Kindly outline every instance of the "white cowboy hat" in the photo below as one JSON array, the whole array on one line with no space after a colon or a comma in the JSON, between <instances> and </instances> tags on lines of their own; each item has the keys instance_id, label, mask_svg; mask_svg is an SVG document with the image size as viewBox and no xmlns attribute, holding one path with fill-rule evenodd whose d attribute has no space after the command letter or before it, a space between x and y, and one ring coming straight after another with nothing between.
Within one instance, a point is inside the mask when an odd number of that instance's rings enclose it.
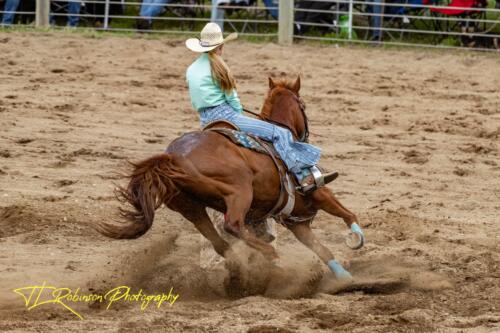
<instances>
[{"instance_id":1,"label":"white cowboy hat","mask_svg":"<svg viewBox=\"0 0 500 333\"><path fill-rule=\"evenodd\" d=\"M188 39L185 43L187 48L195 52L207 52L212 50L228 41L233 40L237 38L237 33L232 33L225 38L223 38L223 34L221 29L218 24L210 22L203 28L200 34L200 39L196 38L192 38Z\"/></svg>"}]
</instances>

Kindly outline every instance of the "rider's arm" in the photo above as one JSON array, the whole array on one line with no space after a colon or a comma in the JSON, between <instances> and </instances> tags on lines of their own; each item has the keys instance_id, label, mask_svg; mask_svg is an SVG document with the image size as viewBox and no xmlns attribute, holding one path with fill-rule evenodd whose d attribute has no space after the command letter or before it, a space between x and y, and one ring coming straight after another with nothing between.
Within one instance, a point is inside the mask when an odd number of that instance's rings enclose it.
<instances>
[{"instance_id":1,"label":"rider's arm","mask_svg":"<svg viewBox=\"0 0 500 333\"><path fill-rule=\"evenodd\" d=\"M243 108L241 104L240 100L237 94L236 90L233 90L231 94L225 94L227 103L235 110L240 113L243 112Z\"/></svg>"}]
</instances>

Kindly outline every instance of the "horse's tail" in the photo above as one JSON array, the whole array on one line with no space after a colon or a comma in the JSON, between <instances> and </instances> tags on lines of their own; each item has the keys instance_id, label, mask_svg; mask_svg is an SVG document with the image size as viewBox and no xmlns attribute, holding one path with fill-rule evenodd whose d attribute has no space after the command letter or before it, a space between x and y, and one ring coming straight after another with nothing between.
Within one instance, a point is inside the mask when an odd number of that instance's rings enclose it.
<instances>
[{"instance_id":1,"label":"horse's tail","mask_svg":"<svg viewBox=\"0 0 500 333\"><path fill-rule=\"evenodd\" d=\"M130 181L127 187L118 187L115 192L116 196L119 201L131 204L135 210L129 210L120 208L121 214L127 221L116 224L99 224L97 228L99 232L111 238L124 239L138 238L147 232L152 225L156 209L157 209L164 203L168 203L179 191L173 180L177 176L183 177L183 170L173 165L172 156L167 154L160 154L152 157L136 164L132 163L134 170L128 177Z\"/></svg>"}]
</instances>

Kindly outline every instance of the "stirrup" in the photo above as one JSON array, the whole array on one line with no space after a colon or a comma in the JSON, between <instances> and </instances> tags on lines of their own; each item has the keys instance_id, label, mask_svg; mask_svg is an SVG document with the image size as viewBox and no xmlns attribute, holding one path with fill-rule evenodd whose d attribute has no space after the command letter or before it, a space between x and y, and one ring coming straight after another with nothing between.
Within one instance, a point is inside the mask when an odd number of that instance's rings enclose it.
<instances>
[{"instance_id":1,"label":"stirrup","mask_svg":"<svg viewBox=\"0 0 500 333\"><path fill-rule=\"evenodd\" d=\"M299 188L299 192L300 191L305 194L309 193L317 189L318 188L322 187L336 179L339 175L338 172L331 172L323 174L319 168L315 166L314 166L309 169L314 180L314 183L305 185L300 184Z\"/></svg>"}]
</instances>

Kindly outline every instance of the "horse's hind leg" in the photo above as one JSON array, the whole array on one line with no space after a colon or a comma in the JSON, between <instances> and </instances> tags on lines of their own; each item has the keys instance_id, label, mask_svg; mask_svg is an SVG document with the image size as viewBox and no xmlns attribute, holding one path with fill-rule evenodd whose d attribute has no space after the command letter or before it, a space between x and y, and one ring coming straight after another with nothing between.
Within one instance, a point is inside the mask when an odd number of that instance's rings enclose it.
<instances>
[{"instance_id":1,"label":"horse's hind leg","mask_svg":"<svg viewBox=\"0 0 500 333\"><path fill-rule=\"evenodd\" d=\"M220 255L224 257L226 252L230 246L219 234L216 230L206 211L205 207L201 204L195 203L183 196L182 198L175 198L179 200L172 200L168 205L169 208L178 212L189 221L193 223L197 230L206 238L210 241L215 251Z\"/></svg>"},{"instance_id":2,"label":"horse's hind leg","mask_svg":"<svg viewBox=\"0 0 500 333\"><path fill-rule=\"evenodd\" d=\"M250 208L252 200L251 186L249 189L240 189L224 197L226 204L225 224L224 226L227 231L239 237L246 242L249 246L254 248L259 251L268 258L277 258L278 256L274 248L270 245L257 237L251 232L247 228L245 224L245 217Z\"/></svg>"}]
</instances>

